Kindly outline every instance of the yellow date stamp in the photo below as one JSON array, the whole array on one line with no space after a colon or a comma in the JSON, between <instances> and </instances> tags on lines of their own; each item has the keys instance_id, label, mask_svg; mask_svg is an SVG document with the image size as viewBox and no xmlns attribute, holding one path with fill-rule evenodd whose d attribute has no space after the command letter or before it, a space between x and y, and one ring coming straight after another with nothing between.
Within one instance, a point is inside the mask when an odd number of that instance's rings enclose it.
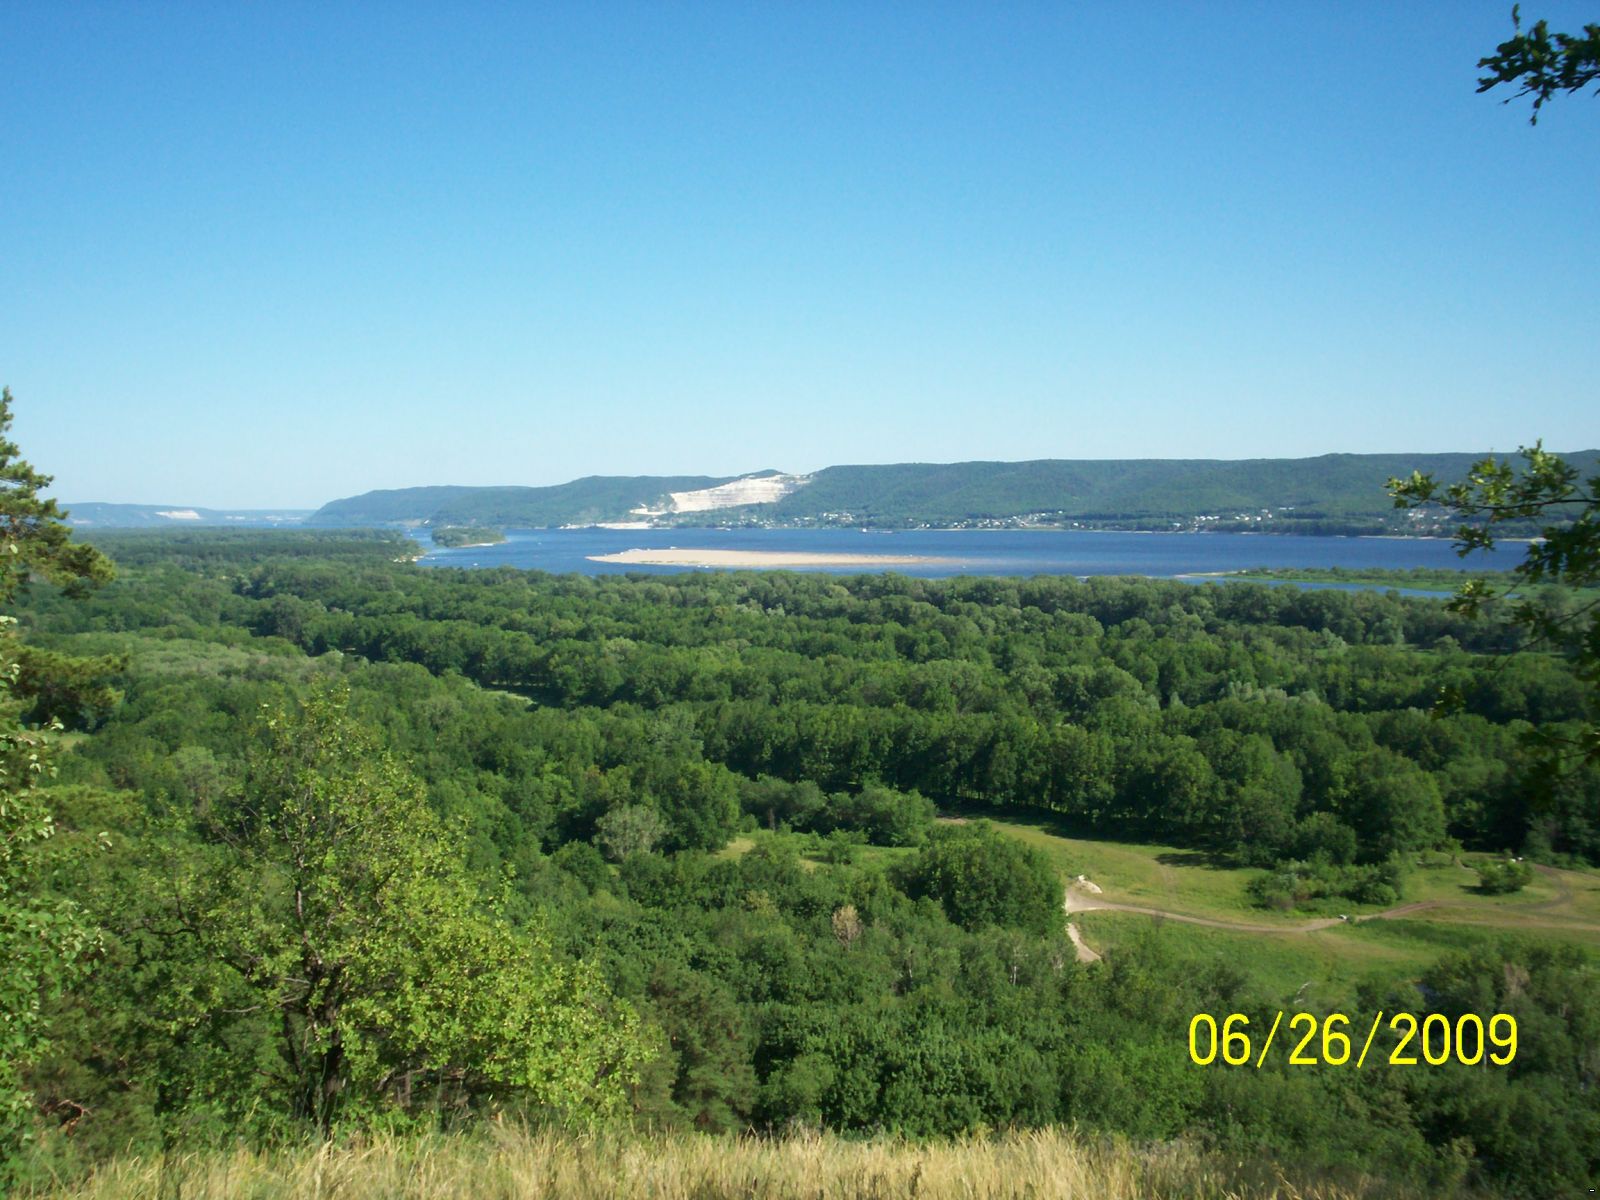
<instances>
[{"instance_id":1,"label":"yellow date stamp","mask_svg":"<svg viewBox=\"0 0 1600 1200\"><path fill-rule=\"evenodd\" d=\"M1452 1061L1467 1065L1489 1064L1506 1067L1517 1055L1518 1026L1514 1016L1499 1012L1485 1018L1471 1012L1453 1018L1437 1012L1420 1016L1407 1012L1377 1013L1369 1023L1353 1024L1349 1016L1337 1012L1323 1016L1304 1011L1289 1014L1285 1039L1281 1046L1291 1066L1347 1066L1353 1061L1357 1070L1365 1066L1381 1027L1388 1027L1393 1044L1378 1052L1391 1066L1442 1065ZM1188 1031L1189 1056L1196 1065L1263 1066L1287 1014L1279 1009L1258 1049L1251 1034L1251 1017L1238 1012L1220 1017L1200 1012L1191 1019Z\"/></svg>"}]
</instances>

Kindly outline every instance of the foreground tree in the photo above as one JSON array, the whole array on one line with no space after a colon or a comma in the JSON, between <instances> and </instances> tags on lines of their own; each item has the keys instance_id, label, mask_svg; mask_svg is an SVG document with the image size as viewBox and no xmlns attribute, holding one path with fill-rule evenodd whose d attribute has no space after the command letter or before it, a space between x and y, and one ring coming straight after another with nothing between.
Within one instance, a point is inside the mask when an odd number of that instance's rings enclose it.
<instances>
[{"instance_id":1,"label":"foreground tree","mask_svg":"<svg viewBox=\"0 0 1600 1200\"><path fill-rule=\"evenodd\" d=\"M195 939L203 966L191 973L182 1025L186 1036L202 1035L232 1014L268 1014L277 1045L268 1069L293 1115L327 1133L344 1115L358 1119L383 1109L447 1111L471 1106L510 1104L586 1120L618 1110L635 1075L641 1047L634 1016L585 965L560 962L539 933L514 929L466 875L460 845L427 804L421 785L379 747L371 733L348 714L343 693L325 688L296 708L267 713L243 788L206 831L221 845L211 862L179 882L172 910L175 927Z\"/></svg>"},{"instance_id":2,"label":"foreground tree","mask_svg":"<svg viewBox=\"0 0 1600 1200\"><path fill-rule=\"evenodd\" d=\"M1465 479L1445 486L1428 474L1415 471L1409 479L1389 479L1388 487L1397 508L1438 505L1462 520L1455 537L1460 555L1495 548L1497 528L1507 522L1544 522L1539 538L1530 542L1524 558L1511 572L1513 584L1505 589L1479 580L1466 583L1449 603L1453 610L1476 617L1492 602L1515 593L1509 602L1511 619L1525 629L1534 643L1564 652L1573 660L1578 677L1587 685L1589 717L1574 747L1586 762L1600 762L1600 715L1595 712L1595 693L1600 690L1600 598L1588 591L1600 586L1600 473L1584 480L1577 469L1538 444L1521 450L1522 468L1489 457L1476 464ZM1544 584L1561 584L1580 590L1575 601L1553 603L1529 590ZM1546 738L1557 746L1562 739Z\"/></svg>"},{"instance_id":3,"label":"foreground tree","mask_svg":"<svg viewBox=\"0 0 1600 1200\"><path fill-rule=\"evenodd\" d=\"M1581 35L1550 32L1546 21L1540 20L1524 33L1520 19L1520 5L1512 9L1515 35L1498 46L1495 54L1479 60L1478 67L1490 72L1478 80L1480 94L1503 84L1521 83L1521 88L1504 103L1529 95L1534 97L1529 124L1537 124L1539 111L1545 102L1558 92L1575 92L1600 81L1600 24L1586 24Z\"/></svg>"},{"instance_id":4,"label":"foreground tree","mask_svg":"<svg viewBox=\"0 0 1600 1200\"><path fill-rule=\"evenodd\" d=\"M67 986L80 972L96 936L74 903L50 896L36 852L55 832L49 807L37 786L49 773L49 728L29 728L21 718L35 698L18 685L26 653L15 636L15 618L0 613L0 1185L8 1150L25 1134L31 1122L31 1103L23 1073L47 1046L41 1018L41 1003ZM56 503L39 495L52 481L19 457L19 447L6 436L12 424L11 392L0 389L0 605L8 606L32 577L44 577L75 592L111 577L110 563L93 548L73 544Z\"/></svg>"}]
</instances>

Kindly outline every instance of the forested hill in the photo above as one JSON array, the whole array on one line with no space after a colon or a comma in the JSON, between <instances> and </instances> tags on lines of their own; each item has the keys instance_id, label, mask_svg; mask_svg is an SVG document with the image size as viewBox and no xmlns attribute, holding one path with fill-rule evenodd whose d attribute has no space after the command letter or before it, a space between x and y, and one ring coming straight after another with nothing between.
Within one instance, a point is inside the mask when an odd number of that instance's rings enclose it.
<instances>
[{"instance_id":1,"label":"forested hill","mask_svg":"<svg viewBox=\"0 0 1600 1200\"><path fill-rule=\"evenodd\" d=\"M681 476L587 476L564 484L541 487L497 487L431 486L373 491L354 497L331 501L311 515L308 523L327 526L343 526L425 521L437 524L537 527L628 519L634 507L661 505L671 493L702 490L730 482L736 477Z\"/></svg>"},{"instance_id":2,"label":"forested hill","mask_svg":"<svg viewBox=\"0 0 1600 1200\"><path fill-rule=\"evenodd\" d=\"M1204 516L1226 519L1270 511L1276 519L1390 517L1394 509L1383 485L1388 478L1421 470L1449 480L1463 476L1484 454L1332 454L1306 459L1206 460L1202 459L1052 460L832 467L814 474L811 484L774 505L771 513L781 519L802 519L832 512L848 512L864 521L889 524L911 521L947 524L1028 514L1049 514L1072 520L1181 520ZM1600 455L1590 450L1569 457L1580 470L1591 469Z\"/></svg>"},{"instance_id":3,"label":"forested hill","mask_svg":"<svg viewBox=\"0 0 1600 1200\"><path fill-rule=\"evenodd\" d=\"M789 525L852 524L892 527L991 524L1098 524L1131 527L1267 528L1307 532L1436 531L1426 513L1396 513L1383 487L1386 479L1420 469L1448 480L1462 477L1484 454L1442 454L1333 454L1304 459L1204 460L1062 460L835 466L796 479L794 488L768 503L674 509L669 494L713 488L731 480L700 477L589 477L554 487L430 487L377 491L327 504L310 519L318 525L354 525L409 521L534 527L638 519L637 509L651 509L661 524L752 522ZM1572 465L1587 474L1600 462L1600 452L1589 450L1565 455Z\"/></svg>"}]
</instances>

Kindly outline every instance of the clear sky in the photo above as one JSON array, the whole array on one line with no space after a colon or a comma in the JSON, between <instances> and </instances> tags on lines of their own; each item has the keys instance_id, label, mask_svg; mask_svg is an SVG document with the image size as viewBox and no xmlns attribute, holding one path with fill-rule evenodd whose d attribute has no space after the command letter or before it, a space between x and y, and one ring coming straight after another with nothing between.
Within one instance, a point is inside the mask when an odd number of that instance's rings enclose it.
<instances>
[{"instance_id":1,"label":"clear sky","mask_svg":"<svg viewBox=\"0 0 1600 1200\"><path fill-rule=\"evenodd\" d=\"M0 7L0 280L0 379L16 393L16 439L63 499L303 508L372 488L434 483L548 484L586 474L800 472L835 463L1039 458L1303 456L1333 451L1509 450L1539 437L1558 450L1600 442L1600 97L1557 97L1531 129L1526 105L1475 94L1476 60L1510 34L1510 3L1034 3L92 4L9 0ZM1600 18L1593 4L1526 2L1563 30Z\"/></svg>"}]
</instances>

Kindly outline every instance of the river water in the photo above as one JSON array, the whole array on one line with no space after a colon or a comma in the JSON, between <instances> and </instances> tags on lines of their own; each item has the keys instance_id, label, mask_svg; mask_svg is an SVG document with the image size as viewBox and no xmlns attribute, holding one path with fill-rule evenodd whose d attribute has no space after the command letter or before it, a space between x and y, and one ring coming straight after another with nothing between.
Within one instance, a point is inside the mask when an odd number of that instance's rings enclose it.
<instances>
[{"instance_id":1,"label":"river water","mask_svg":"<svg viewBox=\"0 0 1600 1200\"><path fill-rule=\"evenodd\" d=\"M1521 553L1476 554L1464 562L1447 539L1324 537L1235 533L1155 533L1060 531L864 531L853 529L690 529L622 530L582 528L572 529L508 530L504 544L429 551L423 565L447 567L512 567L550 572L672 574L703 568L598 563L588 557L639 548L661 548L930 556L954 562L880 568L858 565L803 568L849 575L883 569L914 576L1065 574L1074 576L1131 575L1171 578L1258 568L1339 567L1377 571L1412 568L1485 569L1512 565ZM427 546L425 530L418 539Z\"/></svg>"}]
</instances>

